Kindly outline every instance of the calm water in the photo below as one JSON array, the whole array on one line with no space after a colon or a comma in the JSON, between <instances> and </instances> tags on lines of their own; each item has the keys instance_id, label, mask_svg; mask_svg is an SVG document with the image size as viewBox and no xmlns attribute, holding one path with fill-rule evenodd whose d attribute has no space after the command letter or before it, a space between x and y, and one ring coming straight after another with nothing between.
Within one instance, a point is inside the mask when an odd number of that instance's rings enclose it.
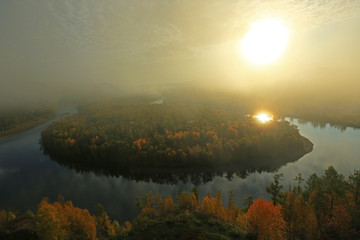
<instances>
[{"instance_id":1,"label":"calm water","mask_svg":"<svg viewBox=\"0 0 360 240\"><path fill-rule=\"evenodd\" d=\"M43 154L39 144L41 131L52 122L48 122L30 130L0 140L0 209L10 209L24 211L29 209L35 211L37 205L43 197L47 197L55 201L60 193L65 199L70 200L77 206L91 210L98 203L103 203L110 216L121 221L133 218L137 212L134 205L137 196L142 196L151 190L164 196L171 195L175 197L177 190L181 187L189 192L194 184L181 182L176 185L171 185L132 181L119 177L96 176L92 173L78 173L74 170L59 165ZM301 134L311 140L314 144L314 150L297 161L286 165L278 170L284 174L283 186L296 183L292 180L299 172L306 178L314 172L321 175L328 166L332 165L341 173L346 176L355 169L360 168L360 131L351 128L341 131L328 125L323 128L313 127L310 123L304 124L295 120L294 123L299 127ZM247 195L268 198L265 188L272 180L273 173L251 173L244 179L233 177L231 181L224 177L216 177L210 182L198 185L202 197L209 192L214 195L218 191L222 191L225 203L227 191L234 190L236 203L240 204ZM56 119L61 118L63 113L68 112L72 114L76 113L76 107L68 107L58 111Z\"/></svg>"}]
</instances>

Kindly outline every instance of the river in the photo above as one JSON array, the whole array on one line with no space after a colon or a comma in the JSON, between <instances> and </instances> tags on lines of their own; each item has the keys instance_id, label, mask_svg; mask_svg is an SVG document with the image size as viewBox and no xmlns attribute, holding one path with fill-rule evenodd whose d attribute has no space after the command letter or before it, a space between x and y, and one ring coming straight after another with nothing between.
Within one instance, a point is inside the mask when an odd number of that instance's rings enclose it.
<instances>
[{"instance_id":1,"label":"river","mask_svg":"<svg viewBox=\"0 0 360 240\"><path fill-rule=\"evenodd\" d=\"M59 194L63 195L66 200L71 200L75 206L92 210L97 203L102 203L111 217L120 221L133 218L137 213L135 206L136 196L143 196L150 190L163 196L171 195L175 197L179 187L190 192L193 184L189 182L185 183L181 182L176 185L160 184L131 180L121 177L98 176L92 173L80 173L58 164L42 153L39 142L41 133L50 123L63 117L66 112L70 114L76 113L76 107L72 106L59 110L54 120L18 134L0 139L0 209L19 210L21 214L27 210L36 211L36 207L43 197L47 197L51 200L56 200ZM306 180L313 172L321 176L327 167L333 165L341 173L347 177L355 169L360 168L360 130L349 128L343 131L328 125L324 127L315 127L310 123L301 123L296 119L292 122L299 127L300 133L314 143L313 151L294 162L288 163L277 171L284 174L283 184L286 190L289 184L295 185L294 177L300 172ZM273 173L264 172L260 173L256 172L248 175L245 179L235 176L230 180L225 177L215 177L212 181L198 186L201 198L209 192L214 195L220 190L223 195L223 201L227 202L227 191L234 190L235 196L235 203L240 205L243 199L248 195L252 195L256 198L260 197L269 198L264 188L272 181Z\"/></svg>"}]
</instances>

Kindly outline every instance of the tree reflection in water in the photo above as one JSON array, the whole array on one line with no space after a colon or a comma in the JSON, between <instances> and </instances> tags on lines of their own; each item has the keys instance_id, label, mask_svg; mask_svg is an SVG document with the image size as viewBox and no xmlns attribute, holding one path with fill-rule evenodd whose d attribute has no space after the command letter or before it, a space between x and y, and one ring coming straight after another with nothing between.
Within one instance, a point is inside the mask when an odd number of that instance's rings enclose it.
<instances>
[{"instance_id":1,"label":"tree reflection in water","mask_svg":"<svg viewBox=\"0 0 360 240\"><path fill-rule=\"evenodd\" d=\"M257 173L266 172L274 172L289 161L289 159L279 159L278 164L271 166L264 166L264 163L261 167L257 167L246 165L236 165L217 167L203 167L181 168L146 168L117 166L115 163L113 166L99 166L99 164L94 165L88 164L90 162L82 161L74 161L56 158L51 158L61 165L74 169L78 172L82 173L87 172L92 172L96 175L104 175L108 177L123 177L131 180L147 182L147 183L151 182L161 184L175 185L182 181L183 184L190 182L195 185L205 184L212 181L217 177L225 177L230 181L235 177L246 178L250 173L259 172ZM294 159L291 161L295 161L298 159Z\"/></svg>"}]
</instances>

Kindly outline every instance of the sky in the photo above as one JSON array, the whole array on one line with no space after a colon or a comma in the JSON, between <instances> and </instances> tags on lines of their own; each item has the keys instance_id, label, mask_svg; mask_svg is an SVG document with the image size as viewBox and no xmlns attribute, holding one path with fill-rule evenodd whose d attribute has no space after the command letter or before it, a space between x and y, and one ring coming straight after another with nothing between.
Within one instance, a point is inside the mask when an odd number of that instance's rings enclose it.
<instances>
[{"instance_id":1,"label":"sky","mask_svg":"<svg viewBox=\"0 0 360 240\"><path fill-rule=\"evenodd\" d=\"M318 0L264 1L252 0L101 0L0 0L0 106L16 102L25 102L35 99L42 101L65 98L73 96L109 95L120 95L125 93L153 91L171 86L196 84L204 88L218 88L254 92L264 92L270 94L293 95L295 90L300 96L311 95L331 96L334 100L345 98L358 99L356 90L360 88L360 17L360 1ZM253 22L265 18L281 19L290 32L288 45L283 55L276 62L263 66L256 66L245 60L238 48L240 42Z\"/></svg>"}]
</instances>

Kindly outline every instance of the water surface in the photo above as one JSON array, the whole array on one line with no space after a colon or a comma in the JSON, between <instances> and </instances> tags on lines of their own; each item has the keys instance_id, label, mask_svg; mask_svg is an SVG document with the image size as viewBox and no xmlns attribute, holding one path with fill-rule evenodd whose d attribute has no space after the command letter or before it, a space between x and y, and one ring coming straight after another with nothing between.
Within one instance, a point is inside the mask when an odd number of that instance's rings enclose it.
<instances>
[{"instance_id":1,"label":"water surface","mask_svg":"<svg viewBox=\"0 0 360 240\"><path fill-rule=\"evenodd\" d=\"M37 205L44 196L54 200L60 194L81 208L88 208L91 212L96 203L102 203L111 217L121 221L133 218L137 213L134 204L137 196L145 195L150 190L165 196L170 195L174 197L180 186L189 192L193 186L192 182L180 183L173 185L129 180L123 177L116 177L98 176L93 173L79 173L74 170L61 166L42 153L39 142L41 133L52 121L26 131L0 140L0 209L11 209L23 212L29 209L35 211ZM298 126L301 134L314 143L314 148L312 152L304 156L297 161L289 163L277 170L285 175L282 183L286 188L290 184L295 184L294 176L301 172L306 179L314 172L321 175L328 166L332 165L341 173L347 176L355 169L360 168L360 131L348 127L344 132L329 125L321 128L294 120L294 124ZM230 180L226 177L215 177L211 182L198 185L201 197L209 192L214 195L220 190L223 194L223 201L227 202L227 191L234 190L236 203L240 205L245 196L252 195L256 198L261 197L268 198L265 188L272 180L273 173L264 172L260 173L256 172L248 175L245 179L235 176ZM58 111L54 121L62 117L65 112L72 114L76 113L76 107L72 106Z\"/></svg>"}]
</instances>

